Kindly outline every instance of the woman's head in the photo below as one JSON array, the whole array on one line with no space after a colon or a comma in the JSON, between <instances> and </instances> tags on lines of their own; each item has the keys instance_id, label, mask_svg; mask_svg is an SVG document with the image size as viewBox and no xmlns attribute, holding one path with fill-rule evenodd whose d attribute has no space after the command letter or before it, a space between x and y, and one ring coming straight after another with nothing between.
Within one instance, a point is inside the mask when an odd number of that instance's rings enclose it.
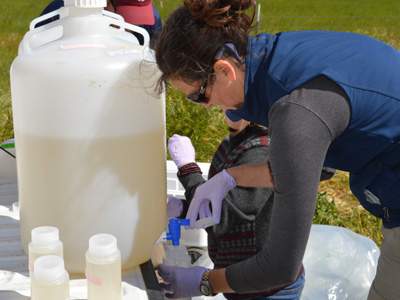
<instances>
[{"instance_id":1,"label":"woman's head","mask_svg":"<svg viewBox=\"0 0 400 300\"><path fill-rule=\"evenodd\" d=\"M173 12L164 24L155 48L157 64L162 73L160 83L173 79L177 79L200 86L205 79L208 86L213 82L215 56L226 43L232 44L241 58L245 57L246 53L248 34L251 28L254 14L250 17L243 12L247 9L255 6L255 0L185 0L184 5ZM234 54L226 50L222 56L237 60Z\"/></svg>"}]
</instances>

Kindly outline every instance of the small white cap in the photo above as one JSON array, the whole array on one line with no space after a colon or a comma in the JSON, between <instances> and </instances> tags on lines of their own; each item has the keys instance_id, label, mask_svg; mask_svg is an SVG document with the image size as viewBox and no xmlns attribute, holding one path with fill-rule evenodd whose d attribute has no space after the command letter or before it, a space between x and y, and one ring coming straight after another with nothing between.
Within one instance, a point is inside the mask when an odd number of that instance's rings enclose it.
<instances>
[{"instance_id":1,"label":"small white cap","mask_svg":"<svg viewBox=\"0 0 400 300\"><path fill-rule=\"evenodd\" d=\"M86 8L95 7L106 7L107 5L107 0L64 0L64 6L67 7L82 7Z\"/></svg>"},{"instance_id":2,"label":"small white cap","mask_svg":"<svg viewBox=\"0 0 400 300\"><path fill-rule=\"evenodd\" d=\"M36 259L34 263L34 275L36 279L43 281L52 281L61 278L65 272L64 262L62 258L58 256L54 255L45 255Z\"/></svg>"},{"instance_id":3,"label":"small white cap","mask_svg":"<svg viewBox=\"0 0 400 300\"><path fill-rule=\"evenodd\" d=\"M32 242L35 244L50 244L59 241L59 232L58 228L50 226L40 226L42 227L37 227L32 230L31 233Z\"/></svg>"},{"instance_id":4,"label":"small white cap","mask_svg":"<svg viewBox=\"0 0 400 300\"><path fill-rule=\"evenodd\" d=\"M112 255L116 253L118 249L117 245L117 241L116 237L110 234L108 234L102 233L104 234L99 234L92 236L89 240L89 251L93 256L100 257L107 257Z\"/></svg>"}]
</instances>

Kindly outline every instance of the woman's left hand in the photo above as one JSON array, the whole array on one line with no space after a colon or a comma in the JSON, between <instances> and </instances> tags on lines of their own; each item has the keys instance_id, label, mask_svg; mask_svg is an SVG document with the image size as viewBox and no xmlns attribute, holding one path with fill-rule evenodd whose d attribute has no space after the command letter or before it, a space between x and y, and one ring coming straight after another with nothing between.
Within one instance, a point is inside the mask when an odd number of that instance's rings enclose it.
<instances>
[{"instance_id":1,"label":"woman's left hand","mask_svg":"<svg viewBox=\"0 0 400 300\"><path fill-rule=\"evenodd\" d=\"M166 283L160 283L161 288L169 292L164 295L170 299L177 299L181 298L190 297L201 296L200 286L203 274L208 269L198 266L186 268L174 266L168 266L160 263L158 273Z\"/></svg>"},{"instance_id":2,"label":"woman's left hand","mask_svg":"<svg viewBox=\"0 0 400 300\"><path fill-rule=\"evenodd\" d=\"M183 209L183 205L182 200L171 196L167 196L167 216L170 218L178 218L182 213Z\"/></svg>"}]
</instances>

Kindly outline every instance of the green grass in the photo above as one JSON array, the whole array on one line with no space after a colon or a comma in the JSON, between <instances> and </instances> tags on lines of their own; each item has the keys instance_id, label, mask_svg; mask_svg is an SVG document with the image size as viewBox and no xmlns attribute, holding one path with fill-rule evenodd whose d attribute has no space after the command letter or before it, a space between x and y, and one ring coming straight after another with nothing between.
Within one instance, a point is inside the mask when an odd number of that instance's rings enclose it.
<instances>
[{"instance_id":1,"label":"green grass","mask_svg":"<svg viewBox=\"0 0 400 300\"><path fill-rule=\"evenodd\" d=\"M360 206L354 196L350 201L345 202L344 206L338 206L333 198L326 190L319 193L313 221L314 224L331 225L344 227L352 230L352 231L370 238L376 242L378 246L380 246L383 238L380 229L382 223L381 220L373 216ZM336 179L337 183L345 177L343 174L339 175L340 179Z\"/></svg>"},{"instance_id":2,"label":"green grass","mask_svg":"<svg viewBox=\"0 0 400 300\"><path fill-rule=\"evenodd\" d=\"M176 133L185 136L187 136L191 139L192 143L196 150L196 161L203 162L209 162L220 142L227 133L227 126L224 115L219 107L215 106L209 109L205 109L201 106L190 102L185 99L185 95L176 89L172 89L168 94L166 105L166 116L167 122L166 126L167 132L167 139Z\"/></svg>"},{"instance_id":3,"label":"green grass","mask_svg":"<svg viewBox=\"0 0 400 300\"><path fill-rule=\"evenodd\" d=\"M260 21L258 25L258 32L264 32L275 33L281 31L306 30L329 30L355 32L371 36L400 49L400 6L397 1L389 0L348 0L344 1L330 0L276 0L272 1L258 1L261 5ZM2 0L2 10L0 18L0 141L12 138L13 134L9 71L12 61L16 57L18 45L24 34L28 30L30 21L40 14L42 10L50 0L27 0L23 1L7 0ZM196 149L196 161L210 162L218 144L227 133L227 127L224 122L224 116L218 108L207 110L200 106L189 103L184 99L184 95L175 89L171 89L167 94L166 108L167 118L167 138L176 133L190 137ZM317 207L313 223L343 226L371 238L379 245L381 244L380 221L368 214L351 194L348 187L348 177L344 172L339 172L327 183L321 184ZM152 0L164 18L183 1L176 0Z\"/></svg>"},{"instance_id":4,"label":"green grass","mask_svg":"<svg viewBox=\"0 0 400 300\"><path fill-rule=\"evenodd\" d=\"M2 9L0 15L0 51L1 55L0 60L0 141L4 141L13 137L13 128L12 115L9 71L12 62L18 53L18 46L23 37L24 34L28 31L30 22L36 17L39 16L44 7L47 5L48 1L44 0L33 1L33 0L24 1L6 0L2 0Z\"/></svg>"}]
</instances>

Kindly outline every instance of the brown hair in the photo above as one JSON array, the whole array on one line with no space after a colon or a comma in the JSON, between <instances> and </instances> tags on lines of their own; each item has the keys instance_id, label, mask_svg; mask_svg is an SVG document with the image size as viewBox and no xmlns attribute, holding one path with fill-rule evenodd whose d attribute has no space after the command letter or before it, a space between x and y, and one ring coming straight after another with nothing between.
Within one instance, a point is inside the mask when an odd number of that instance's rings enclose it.
<instances>
[{"instance_id":1,"label":"brown hair","mask_svg":"<svg viewBox=\"0 0 400 300\"><path fill-rule=\"evenodd\" d=\"M232 43L235 47L240 57L245 57L247 47L248 35L253 21L255 9L255 0L185 0L184 5L176 9L169 17L164 24L161 32L158 38L155 48L157 64L162 73L159 82L159 89L162 83L170 79L181 79L188 83L201 81L208 76L209 82L213 80L213 72L214 58L216 54L225 43ZM253 6L253 12L251 16L246 15L244 11ZM223 55L234 57L231 53L227 52Z\"/></svg>"}]
</instances>

